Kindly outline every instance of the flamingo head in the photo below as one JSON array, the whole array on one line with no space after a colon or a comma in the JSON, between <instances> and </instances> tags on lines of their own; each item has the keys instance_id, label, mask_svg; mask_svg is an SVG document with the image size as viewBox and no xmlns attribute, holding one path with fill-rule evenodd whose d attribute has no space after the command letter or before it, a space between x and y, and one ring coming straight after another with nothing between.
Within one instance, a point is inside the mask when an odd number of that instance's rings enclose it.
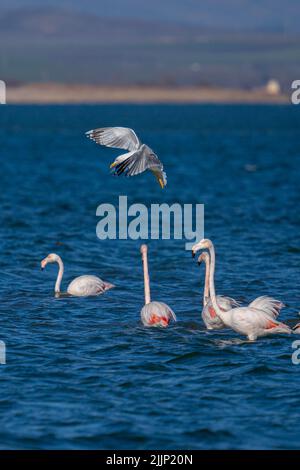
<instances>
[{"instance_id":1,"label":"flamingo head","mask_svg":"<svg viewBox=\"0 0 300 470\"><path fill-rule=\"evenodd\" d=\"M210 261L209 260L209 254L206 252L202 252L200 256L198 258L198 265L200 266L203 261L206 262Z\"/></svg>"},{"instance_id":2,"label":"flamingo head","mask_svg":"<svg viewBox=\"0 0 300 470\"><path fill-rule=\"evenodd\" d=\"M46 266L49 263L53 263L58 261L58 255L54 254L56 253L51 253L45 258L41 261L41 269L43 270Z\"/></svg>"},{"instance_id":3,"label":"flamingo head","mask_svg":"<svg viewBox=\"0 0 300 470\"><path fill-rule=\"evenodd\" d=\"M146 244L142 244L140 248L140 253L141 251L142 256L146 254L147 254L147 252L148 248Z\"/></svg>"},{"instance_id":4,"label":"flamingo head","mask_svg":"<svg viewBox=\"0 0 300 470\"><path fill-rule=\"evenodd\" d=\"M192 248L192 256L195 257L196 252L203 249L210 249L212 246L212 242L208 239L202 239L201 241L195 244Z\"/></svg>"}]
</instances>

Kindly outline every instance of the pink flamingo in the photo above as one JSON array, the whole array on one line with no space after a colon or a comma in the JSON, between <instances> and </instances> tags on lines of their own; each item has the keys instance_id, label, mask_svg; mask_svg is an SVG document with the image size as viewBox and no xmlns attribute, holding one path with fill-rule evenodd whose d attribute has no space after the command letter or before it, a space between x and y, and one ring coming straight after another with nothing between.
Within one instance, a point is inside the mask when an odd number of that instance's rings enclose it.
<instances>
[{"instance_id":1,"label":"pink flamingo","mask_svg":"<svg viewBox=\"0 0 300 470\"><path fill-rule=\"evenodd\" d=\"M203 260L206 264L205 279L205 283L203 303L202 317L207 329L219 329L227 327L216 314L209 296L209 287L210 265L210 259L207 252L203 252L198 259L199 266ZM276 300L268 296L260 296L250 303L249 306L264 311L274 318L277 318L281 310L285 305L281 302ZM234 307L239 307L240 303L234 299L226 296L217 295L217 302L222 311L226 311L230 310Z\"/></svg>"},{"instance_id":2,"label":"pink flamingo","mask_svg":"<svg viewBox=\"0 0 300 470\"><path fill-rule=\"evenodd\" d=\"M213 307L212 302L209 295L209 289L210 267L210 260L208 252L202 252L198 259L199 266L204 260L205 264L205 279L203 299L202 319L207 329L211 330L216 329L222 329L227 327L224 323L216 313ZM229 297L217 295L217 302L220 308L224 312L229 310L240 305L237 301Z\"/></svg>"},{"instance_id":3,"label":"pink flamingo","mask_svg":"<svg viewBox=\"0 0 300 470\"><path fill-rule=\"evenodd\" d=\"M70 283L67 289L67 294L74 296L87 296L98 295L116 286L113 285L113 284L103 281L98 277L91 275L84 275L76 278ZM61 293L60 288L63 275L64 271L64 266L61 257L55 253L51 253L45 258L41 262L41 269L44 269L48 263L58 263L59 269L57 279L55 285L55 293L58 297Z\"/></svg>"},{"instance_id":4,"label":"pink flamingo","mask_svg":"<svg viewBox=\"0 0 300 470\"><path fill-rule=\"evenodd\" d=\"M164 303L155 301L151 301L150 292L150 284L148 268L147 249L147 245L143 244L140 249L143 263L144 283L145 304L141 311L141 319L144 326L156 326L167 327L171 319L176 320L176 315L168 305Z\"/></svg>"},{"instance_id":5,"label":"pink flamingo","mask_svg":"<svg viewBox=\"0 0 300 470\"><path fill-rule=\"evenodd\" d=\"M291 333L291 329L283 323L277 321L276 318L283 304L280 302L268 297L260 297L246 307L237 307L225 312L219 308L215 292L214 278L215 266L215 252L214 247L211 241L207 239L203 239L192 248L193 256L199 249L208 249L210 254L211 263L210 264L210 270L209 283L210 297L214 309L216 313L226 326L230 327L236 332L247 336L250 341L254 341L259 337L271 334L284 333ZM265 311L257 307L265 305Z\"/></svg>"}]
</instances>

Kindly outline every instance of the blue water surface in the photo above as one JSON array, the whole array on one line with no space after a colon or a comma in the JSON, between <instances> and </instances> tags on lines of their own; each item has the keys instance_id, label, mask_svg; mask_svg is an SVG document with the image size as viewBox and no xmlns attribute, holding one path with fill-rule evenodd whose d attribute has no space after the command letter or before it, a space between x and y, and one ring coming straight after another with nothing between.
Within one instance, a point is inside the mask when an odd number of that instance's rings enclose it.
<instances>
[{"instance_id":1,"label":"blue water surface","mask_svg":"<svg viewBox=\"0 0 300 470\"><path fill-rule=\"evenodd\" d=\"M299 230L300 132L300 108L293 106L164 106L98 105L91 106L0 106L1 214L0 340L6 343L6 365L0 365L0 447L11 449L276 449L299 448L300 388L300 367L292 363L292 343L296 336L277 336L263 338L252 344L230 330L211 332L205 330L200 316L204 271L185 249L185 240L149 240L149 259L153 300L168 302L178 316L178 322L165 330L144 328L138 319L144 302L142 269L139 251L140 240L99 240L96 235L96 207L103 202L118 205L118 195L128 195L128 203L205 203L205 235L214 241L217 253L216 291L246 302L266 293L287 303L281 318L294 325L299 309L300 250ZM121 151L99 147L85 138L84 131L99 126L132 126L141 138L161 157L168 175L168 187L162 191L150 172L131 178L115 178L109 174L109 165ZM57 269L53 264L41 273L40 262L50 252L57 252L65 262L64 289L74 276L91 273L116 284L116 288L97 298L55 298L53 292Z\"/></svg>"}]
</instances>

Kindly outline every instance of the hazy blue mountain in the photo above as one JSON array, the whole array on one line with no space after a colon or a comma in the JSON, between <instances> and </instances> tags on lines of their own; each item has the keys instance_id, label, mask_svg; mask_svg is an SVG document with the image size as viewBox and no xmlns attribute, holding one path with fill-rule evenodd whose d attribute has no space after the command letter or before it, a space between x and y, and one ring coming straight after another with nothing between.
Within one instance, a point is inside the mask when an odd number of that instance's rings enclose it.
<instances>
[{"instance_id":1,"label":"hazy blue mountain","mask_svg":"<svg viewBox=\"0 0 300 470\"><path fill-rule=\"evenodd\" d=\"M91 12L103 16L115 18L137 18L148 20L174 22L194 24L215 29L242 31L248 30L255 31L300 32L300 0L189 0L153 0L149 1L135 0L4 0L4 5L10 8L24 6L55 6L73 8L86 12Z\"/></svg>"},{"instance_id":2,"label":"hazy blue mountain","mask_svg":"<svg viewBox=\"0 0 300 470\"><path fill-rule=\"evenodd\" d=\"M109 84L210 85L241 87L260 86L271 78L277 78L285 88L290 87L291 82L300 77L300 38L292 29L288 34L283 26L284 14L279 18L278 0L272 0L273 8L268 12L266 7L272 3L268 0L228 0L224 9L224 2L203 0L201 9L195 0L176 1L165 0L160 6L158 0L152 0L151 5L139 0L116 0L112 3L120 8L112 10L110 1L102 0L98 2L90 0L83 10L83 2L76 0L72 1L78 8L71 8L68 1L60 2L61 6L54 6L55 1L45 0L42 7L36 0L10 0L10 7L0 9L0 78L9 82L30 81L55 81ZM286 0L285 16L288 9L293 9L295 15L299 8L293 0Z\"/></svg>"},{"instance_id":3,"label":"hazy blue mountain","mask_svg":"<svg viewBox=\"0 0 300 470\"><path fill-rule=\"evenodd\" d=\"M89 12L81 12L77 10L58 7L34 7L22 7L15 9L5 9L0 12L0 38L9 38L12 42L31 40L65 40L85 42L92 40L105 40L109 43L134 41L138 40L144 42L150 39L157 41L163 38L173 38L177 40L183 37L190 37L199 35L199 28L195 26L182 25L175 23L167 23L159 21L130 18L123 18L101 17Z\"/></svg>"}]
</instances>

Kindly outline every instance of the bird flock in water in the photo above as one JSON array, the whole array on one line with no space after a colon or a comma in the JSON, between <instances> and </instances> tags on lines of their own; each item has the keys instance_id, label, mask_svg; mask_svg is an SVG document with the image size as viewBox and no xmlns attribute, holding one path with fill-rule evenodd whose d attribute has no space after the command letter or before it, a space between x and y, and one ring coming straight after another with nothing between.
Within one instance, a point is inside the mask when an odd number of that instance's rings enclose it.
<instances>
[{"instance_id":1,"label":"bird flock in water","mask_svg":"<svg viewBox=\"0 0 300 470\"><path fill-rule=\"evenodd\" d=\"M198 258L198 265L205 263L205 276L203 298L202 318L207 330L217 330L228 328L248 338L249 341L254 341L259 337L275 334L300 334L300 323L291 328L286 324L278 320L280 312L284 306L282 302L266 295L258 297L247 306L243 306L233 298L221 295L216 295L214 278L215 270L215 250L212 241L208 239L204 239L192 246L192 254L194 258L198 251L202 251ZM86 133L87 137L101 145L127 150L127 153L118 156L110 166L115 176L134 176L148 170L152 172L163 189L167 183L167 177L161 162L151 148L141 143L134 131L128 128L118 127L92 129ZM57 263L59 268L55 286L55 296L76 296L80 297L97 296L115 287L112 283L106 282L96 276L90 275L85 275L75 278L69 285L66 292L61 292L61 284L64 271L63 261L59 255L52 253L41 261L41 268L44 269L48 263ZM174 312L166 303L151 300L148 264L148 249L144 243L140 248L143 267L145 304L141 311L141 321L145 327L168 327L171 321L178 321Z\"/></svg>"}]
</instances>

